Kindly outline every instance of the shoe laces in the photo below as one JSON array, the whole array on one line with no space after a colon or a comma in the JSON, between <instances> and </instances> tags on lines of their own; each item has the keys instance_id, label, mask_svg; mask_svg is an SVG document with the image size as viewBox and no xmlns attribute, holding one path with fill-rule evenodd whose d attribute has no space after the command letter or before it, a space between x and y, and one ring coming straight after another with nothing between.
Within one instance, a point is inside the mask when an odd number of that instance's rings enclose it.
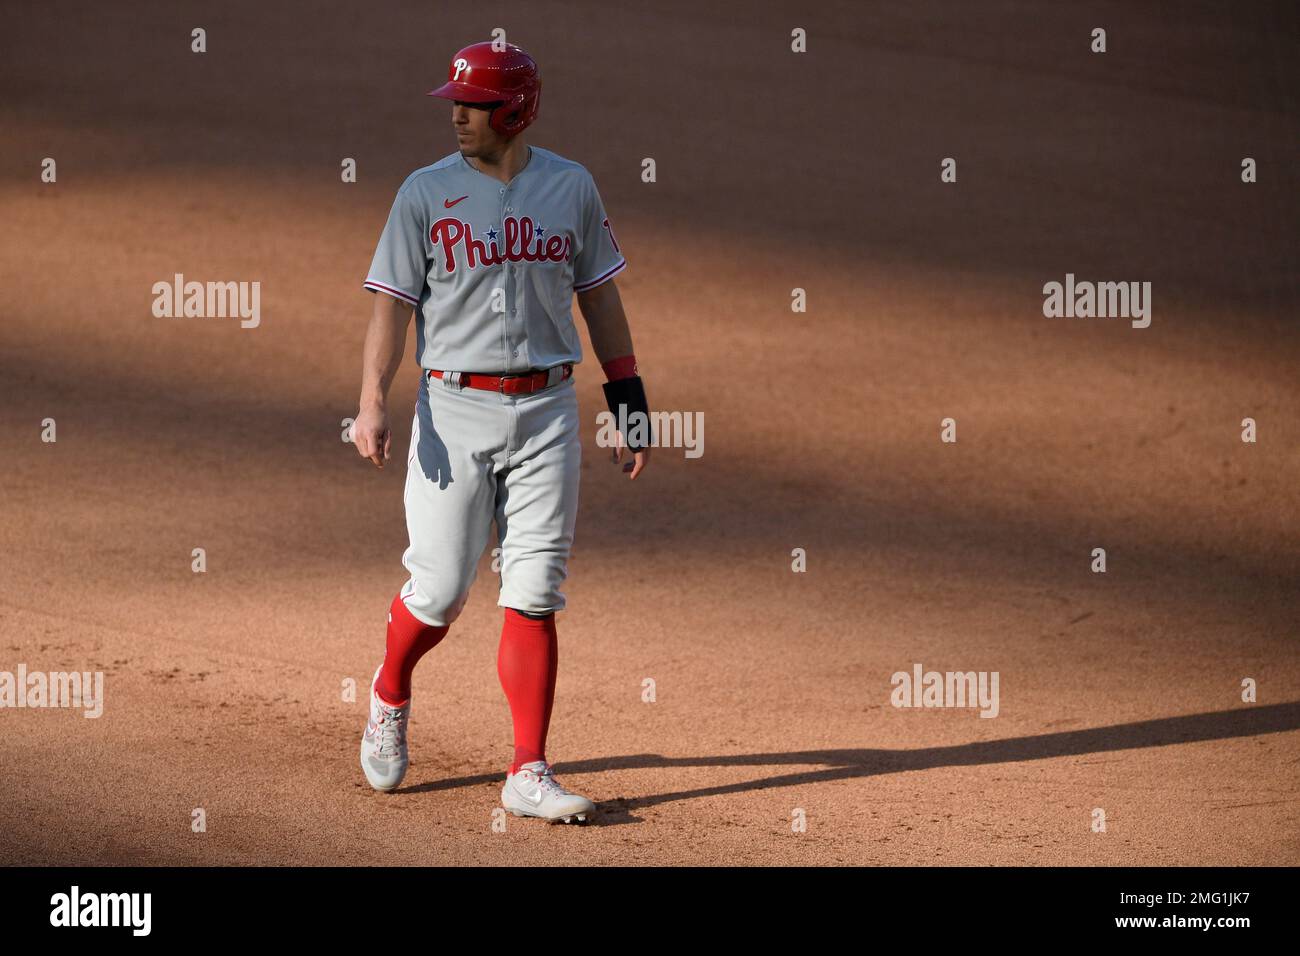
<instances>
[{"instance_id":1,"label":"shoe laces","mask_svg":"<svg viewBox=\"0 0 1300 956\"><path fill-rule=\"evenodd\" d=\"M526 774L543 789L555 795L574 795L564 788L555 777L551 767L547 764L541 771L530 768L521 768L520 773Z\"/></svg>"},{"instance_id":2,"label":"shoe laces","mask_svg":"<svg viewBox=\"0 0 1300 956\"><path fill-rule=\"evenodd\" d=\"M376 726L376 734L379 740L379 754L394 756L398 754L400 744L404 742L405 723L404 718L404 709L390 706L377 698L380 716Z\"/></svg>"}]
</instances>

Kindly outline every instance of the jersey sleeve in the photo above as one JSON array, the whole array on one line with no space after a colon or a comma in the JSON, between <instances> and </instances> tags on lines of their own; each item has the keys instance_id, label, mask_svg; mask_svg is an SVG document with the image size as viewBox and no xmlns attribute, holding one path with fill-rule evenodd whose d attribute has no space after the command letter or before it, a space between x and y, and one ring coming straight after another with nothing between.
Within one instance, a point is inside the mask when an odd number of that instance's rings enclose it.
<instances>
[{"instance_id":1,"label":"jersey sleeve","mask_svg":"<svg viewBox=\"0 0 1300 956\"><path fill-rule=\"evenodd\" d=\"M386 224L380 237L364 287L371 291L384 293L412 305L418 305L427 279L428 261L425 249L425 217L414 193L408 188L402 188L395 198Z\"/></svg>"},{"instance_id":2,"label":"jersey sleeve","mask_svg":"<svg viewBox=\"0 0 1300 956\"><path fill-rule=\"evenodd\" d=\"M621 272L627 265L621 252L598 191L592 178L587 175L581 223L581 245L574 264L574 293L583 292L594 288Z\"/></svg>"}]
</instances>

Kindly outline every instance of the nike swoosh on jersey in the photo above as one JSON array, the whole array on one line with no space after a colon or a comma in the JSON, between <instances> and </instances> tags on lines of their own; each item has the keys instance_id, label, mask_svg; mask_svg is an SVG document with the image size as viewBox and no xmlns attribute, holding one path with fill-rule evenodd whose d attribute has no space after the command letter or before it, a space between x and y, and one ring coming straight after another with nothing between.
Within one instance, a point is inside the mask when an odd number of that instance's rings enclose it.
<instances>
[{"instance_id":1,"label":"nike swoosh on jersey","mask_svg":"<svg viewBox=\"0 0 1300 956\"><path fill-rule=\"evenodd\" d=\"M467 195L454 200L445 199L444 204L445 208L451 208L468 197Z\"/></svg>"}]
</instances>

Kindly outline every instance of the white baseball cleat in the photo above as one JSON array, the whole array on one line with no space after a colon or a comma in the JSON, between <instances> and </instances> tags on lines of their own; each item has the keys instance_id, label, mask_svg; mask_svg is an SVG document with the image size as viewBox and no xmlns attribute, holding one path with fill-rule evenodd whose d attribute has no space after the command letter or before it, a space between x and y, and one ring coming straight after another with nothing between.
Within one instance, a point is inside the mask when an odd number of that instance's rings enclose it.
<instances>
[{"instance_id":1,"label":"white baseball cleat","mask_svg":"<svg viewBox=\"0 0 1300 956\"><path fill-rule=\"evenodd\" d=\"M403 707L395 707L382 701L375 692L375 684L382 669L382 664L372 680L370 695L370 715L361 744L360 761L367 780L374 789L381 791L391 791L401 783L409 763L406 736L411 704L409 699Z\"/></svg>"},{"instance_id":2,"label":"white baseball cleat","mask_svg":"<svg viewBox=\"0 0 1300 956\"><path fill-rule=\"evenodd\" d=\"M508 774L502 793L502 805L516 816L529 816L542 818L552 822L584 822L595 813L596 807L592 800L566 790L555 777L547 761L534 761L521 766L515 774Z\"/></svg>"}]
</instances>

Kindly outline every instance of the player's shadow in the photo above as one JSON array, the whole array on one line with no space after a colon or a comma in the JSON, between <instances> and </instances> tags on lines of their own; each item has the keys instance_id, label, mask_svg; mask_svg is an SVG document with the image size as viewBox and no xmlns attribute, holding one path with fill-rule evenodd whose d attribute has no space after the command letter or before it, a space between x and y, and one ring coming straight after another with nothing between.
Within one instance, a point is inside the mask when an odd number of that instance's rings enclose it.
<instances>
[{"instance_id":1,"label":"player's shadow","mask_svg":"<svg viewBox=\"0 0 1300 956\"><path fill-rule=\"evenodd\" d=\"M614 770L673 769L685 767L775 767L791 765L824 765L826 769L789 772L739 782L682 790L667 790L628 797L595 795L601 811L594 822L606 825L639 822L636 810L676 801L943 767L1006 763L1173 745L1300 730L1300 701L1273 705L1243 705L1241 709L1148 720L1083 730L1058 732L949 746L898 750L868 748L800 751L709 756L666 757L655 753L556 762L556 776L576 791L588 792L579 779L584 774ZM432 791L482 785L486 781L499 781L500 776L475 776L427 782L398 792Z\"/></svg>"},{"instance_id":2,"label":"player's shadow","mask_svg":"<svg viewBox=\"0 0 1300 956\"><path fill-rule=\"evenodd\" d=\"M416 411L418 425L418 435L413 437L413 442L420 469L427 480L437 483L439 490L445 490L453 480L449 455L447 447L434 426L428 392L428 378L422 378L417 398Z\"/></svg>"}]
</instances>

